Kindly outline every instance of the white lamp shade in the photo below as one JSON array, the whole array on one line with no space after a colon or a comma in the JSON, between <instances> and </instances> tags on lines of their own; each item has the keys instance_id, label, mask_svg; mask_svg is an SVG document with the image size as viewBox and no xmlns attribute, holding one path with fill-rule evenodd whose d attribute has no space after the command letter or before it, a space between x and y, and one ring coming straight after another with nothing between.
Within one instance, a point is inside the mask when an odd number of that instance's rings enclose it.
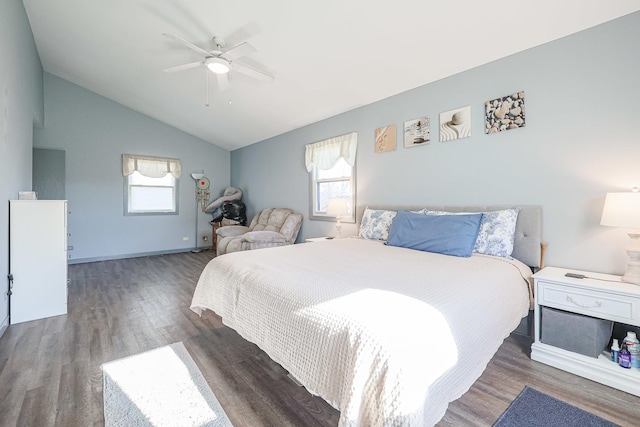
<instances>
[{"instance_id":1,"label":"white lamp shade","mask_svg":"<svg viewBox=\"0 0 640 427\"><path fill-rule=\"evenodd\" d=\"M621 192L619 193L607 193L601 219L601 225L624 228L636 229L640 229L640 193L636 192Z\"/></svg>"},{"instance_id":2,"label":"white lamp shade","mask_svg":"<svg viewBox=\"0 0 640 427\"><path fill-rule=\"evenodd\" d=\"M221 58L207 58L205 62L207 68L216 74L227 74L230 70L229 62Z\"/></svg>"},{"instance_id":3,"label":"white lamp shade","mask_svg":"<svg viewBox=\"0 0 640 427\"><path fill-rule=\"evenodd\" d=\"M191 177L195 180L197 181L204 177L204 173L197 172L193 172L192 174L191 172Z\"/></svg>"},{"instance_id":4,"label":"white lamp shade","mask_svg":"<svg viewBox=\"0 0 640 427\"><path fill-rule=\"evenodd\" d=\"M348 214L348 205L346 199L334 198L328 199L327 215L334 216L340 216Z\"/></svg>"}]
</instances>

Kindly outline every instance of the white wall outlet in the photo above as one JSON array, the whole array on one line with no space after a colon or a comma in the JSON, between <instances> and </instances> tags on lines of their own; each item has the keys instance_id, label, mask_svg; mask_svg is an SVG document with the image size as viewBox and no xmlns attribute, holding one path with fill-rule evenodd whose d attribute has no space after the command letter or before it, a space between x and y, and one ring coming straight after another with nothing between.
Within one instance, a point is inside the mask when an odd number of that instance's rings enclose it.
<instances>
[{"instance_id":1,"label":"white wall outlet","mask_svg":"<svg viewBox=\"0 0 640 427\"><path fill-rule=\"evenodd\" d=\"M183 241L188 241L189 239L189 237L185 237L187 236L183 237Z\"/></svg>"}]
</instances>

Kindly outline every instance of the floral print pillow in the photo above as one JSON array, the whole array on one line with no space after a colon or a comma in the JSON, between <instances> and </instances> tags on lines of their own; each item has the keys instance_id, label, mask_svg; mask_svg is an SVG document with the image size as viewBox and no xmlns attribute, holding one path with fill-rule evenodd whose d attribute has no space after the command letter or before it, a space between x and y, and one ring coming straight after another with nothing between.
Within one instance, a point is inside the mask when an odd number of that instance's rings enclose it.
<instances>
[{"instance_id":1,"label":"floral print pillow","mask_svg":"<svg viewBox=\"0 0 640 427\"><path fill-rule=\"evenodd\" d=\"M504 257L510 257L514 249L515 231L518 214L521 208L512 208L503 210L483 212L483 218L480 225L480 229L476 243L474 248L474 252L490 255Z\"/></svg>"},{"instance_id":2,"label":"floral print pillow","mask_svg":"<svg viewBox=\"0 0 640 427\"><path fill-rule=\"evenodd\" d=\"M359 233L359 237L364 239L381 240L385 241L388 239L389 231L392 222L395 217L397 212L392 210L374 210L367 207L364 212L361 223Z\"/></svg>"}]
</instances>

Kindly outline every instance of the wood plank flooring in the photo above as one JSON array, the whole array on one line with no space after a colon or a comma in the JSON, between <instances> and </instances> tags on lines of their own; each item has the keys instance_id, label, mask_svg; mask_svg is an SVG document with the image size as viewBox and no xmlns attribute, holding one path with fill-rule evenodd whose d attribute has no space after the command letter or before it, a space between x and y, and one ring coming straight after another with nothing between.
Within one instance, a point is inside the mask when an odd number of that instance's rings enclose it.
<instances>
[{"instance_id":1,"label":"wood plank flooring","mask_svg":"<svg viewBox=\"0 0 640 427\"><path fill-rule=\"evenodd\" d=\"M189 253L70 265L69 308L67 315L10 326L0 340L0 426L100 426L104 424L102 394L102 363L180 341L185 344L235 426L337 426L339 413L320 398L311 395L288 379L284 370L259 349L222 324L220 318L208 311L200 318L188 309L199 273L214 254L208 251L197 254ZM529 339L512 334L505 342L484 373L467 393L451 404L439 426L491 426L526 384L623 426L640 425L640 398L581 378L533 361L529 357Z\"/></svg>"}]
</instances>

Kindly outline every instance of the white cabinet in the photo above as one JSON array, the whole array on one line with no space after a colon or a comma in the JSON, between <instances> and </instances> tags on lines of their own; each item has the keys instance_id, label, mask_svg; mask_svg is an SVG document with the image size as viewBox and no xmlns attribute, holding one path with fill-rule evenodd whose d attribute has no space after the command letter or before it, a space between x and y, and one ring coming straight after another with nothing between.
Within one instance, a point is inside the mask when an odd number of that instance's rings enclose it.
<instances>
[{"instance_id":1,"label":"white cabinet","mask_svg":"<svg viewBox=\"0 0 640 427\"><path fill-rule=\"evenodd\" d=\"M11 200L10 205L10 273L13 277L10 301L10 320L12 324L59 315L67 314L67 202L63 200Z\"/></svg>"},{"instance_id":2,"label":"white cabinet","mask_svg":"<svg viewBox=\"0 0 640 427\"><path fill-rule=\"evenodd\" d=\"M611 361L609 353L605 351L597 359L555 347L541 342L541 307L549 307L565 311L637 326L640 326L640 286L622 282L620 276L609 275L589 272L547 267L535 274L535 341L532 345L531 358L535 360L630 393L640 397L640 368L624 369ZM564 276L568 272L580 274L587 277L581 279Z\"/></svg>"}]
</instances>

